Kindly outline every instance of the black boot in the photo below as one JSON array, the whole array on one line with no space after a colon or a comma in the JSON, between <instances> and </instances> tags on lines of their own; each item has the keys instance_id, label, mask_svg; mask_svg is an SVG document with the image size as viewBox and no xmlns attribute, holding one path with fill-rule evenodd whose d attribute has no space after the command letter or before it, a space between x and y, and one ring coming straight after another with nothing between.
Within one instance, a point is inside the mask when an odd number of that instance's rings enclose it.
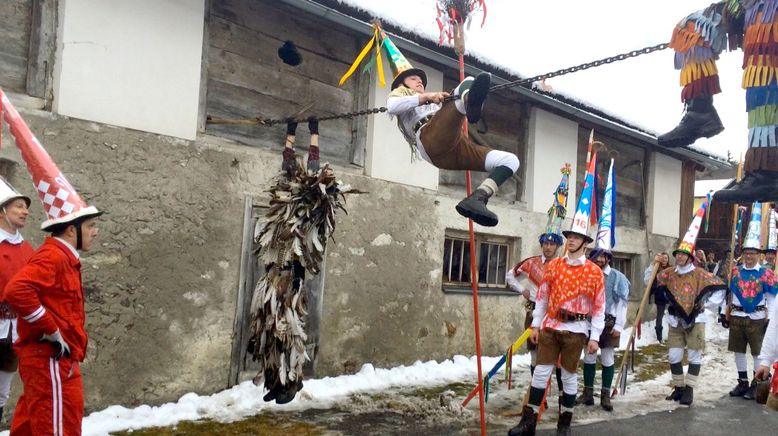
<instances>
[{"instance_id":1,"label":"black boot","mask_svg":"<svg viewBox=\"0 0 778 436\"><path fill-rule=\"evenodd\" d=\"M590 406L594 405L593 387L584 387L582 393L576 400L576 404L581 405L585 405Z\"/></svg>"},{"instance_id":2,"label":"black boot","mask_svg":"<svg viewBox=\"0 0 778 436\"><path fill-rule=\"evenodd\" d=\"M266 402L274 401L282 391L283 390L283 386L278 382L279 383L275 383L263 397L263 400Z\"/></svg>"},{"instance_id":3,"label":"black boot","mask_svg":"<svg viewBox=\"0 0 778 436\"><path fill-rule=\"evenodd\" d=\"M754 202L769 202L778 200L778 172L766 171L754 171L748 173L741 181L730 188L720 190L715 192L713 199L723 203L729 203L750 204Z\"/></svg>"},{"instance_id":4,"label":"black boot","mask_svg":"<svg viewBox=\"0 0 778 436\"><path fill-rule=\"evenodd\" d=\"M712 103L712 97L702 97L689 100L687 103L686 112L678 126L671 131L657 137L659 145L667 147L680 147L689 145L693 143L698 139L702 137L712 137L724 130L722 123Z\"/></svg>"},{"instance_id":5,"label":"black boot","mask_svg":"<svg viewBox=\"0 0 778 436\"><path fill-rule=\"evenodd\" d=\"M729 392L729 396L734 397L742 397L749 389L749 385L747 380L738 379L738 385Z\"/></svg>"},{"instance_id":6,"label":"black boot","mask_svg":"<svg viewBox=\"0 0 778 436\"><path fill-rule=\"evenodd\" d=\"M750 385L745 393L744 392L743 398L747 400L753 400L756 398L756 394L757 380L753 379Z\"/></svg>"},{"instance_id":7,"label":"black boot","mask_svg":"<svg viewBox=\"0 0 778 436\"><path fill-rule=\"evenodd\" d=\"M660 344L662 344L663 336L663 327L661 326L656 326L655 329L657 339Z\"/></svg>"},{"instance_id":8,"label":"black boot","mask_svg":"<svg viewBox=\"0 0 778 436\"><path fill-rule=\"evenodd\" d=\"M537 414L531 406L523 406L522 417L518 425L512 428L508 433L509 436L534 436L536 432Z\"/></svg>"},{"instance_id":9,"label":"black boot","mask_svg":"<svg viewBox=\"0 0 778 436\"><path fill-rule=\"evenodd\" d=\"M613 407L611 403L610 393L610 389L602 389L601 392L601 407L608 412L613 411Z\"/></svg>"},{"instance_id":10,"label":"black boot","mask_svg":"<svg viewBox=\"0 0 778 436\"><path fill-rule=\"evenodd\" d=\"M298 392L303 388L303 384L301 380L296 381L298 382L291 382L280 392L276 398L276 404L285 404L291 402L295 397Z\"/></svg>"},{"instance_id":11,"label":"black boot","mask_svg":"<svg viewBox=\"0 0 778 436\"><path fill-rule=\"evenodd\" d=\"M491 74L483 72L477 75L472 85L462 96L466 111L466 116L469 123L477 123L480 119L484 104L488 95L491 81Z\"/></svg>"},{"instance_id":12,"label":"black boot","mask_svg":"<svg viewBox=\"0 0 778 436\"><path fill-rule=\"evenodd\" d=\"M679 401L683 395L685 389L686 388L682 387L675 386L672 391L665 399L669 401Z\"/></svg>"},{"instance_id":13,"label":"black boot","mask_svg":"<svg viewBox=\"0 0 778 436\"><path fill-rule=\"evenodd\" d=\"M685 405L691 405L693 401L693 387L686 385L679 401L680 404Z\"/></svg>"},{"instance_id":14,"label":"black boot","mask_svg":"<svg viewBox=\"0 0 778 436\"><path fill-rule=\"evenodd\" d=\"M572 421L573 413L569 411L566 411L561 414L558 421L557 428L557 436L568 436L572 434L570 426Z\"/></svg>"},{"instance_id":15,"label":"black boot","mask_svg":"<svg viewBox=\"0 0 778 436\"><path fill-rule=\"evenodd\" d=\"M467 218L471 218L475 223L488 227L492 227L498 225L498 219L497 215L490 211L486 206L490 196L484 189L476 189L472 194L460 202L456 207L457 212L461 215Z\"/></svg>"}]
</instances>

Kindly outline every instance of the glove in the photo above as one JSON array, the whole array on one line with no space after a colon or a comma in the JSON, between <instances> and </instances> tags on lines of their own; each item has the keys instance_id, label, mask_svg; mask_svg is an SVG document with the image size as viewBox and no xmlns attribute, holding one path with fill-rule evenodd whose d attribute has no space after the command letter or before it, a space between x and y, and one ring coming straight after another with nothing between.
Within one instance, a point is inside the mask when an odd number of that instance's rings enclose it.
<instances>
[{"instance_id":1,"label":"glove","mask_svg":"<svg viewBox=\"0 0 778 436\"><path fill-rule=\"evenodd\" d=\"M316 134L317 136L319 133L318 126L319 120L313 116L308 118L308 126L310 134L312 135Z\"/></svg>"},{"instance_id":2,"label":"glove","mask_svg":"<svg viewBox=\"0 0 778 436\"><path fill-rule=\"evenodd\" d=\"M296 135L296 129L298 124L295 120L290 120L287 124L287 130L286 134L288 135L292 135L292 136Z\"/></svg>"},{"instance_id":3,"label":"glove","mask_svg":"<svg viewBox=\"0 0 778 436\"><path fill-rule=\"evenodd\" d=\"M722 327L727 328L729 328L729 322L727 321L726 316L724 313L720 313L718 318L718 322L721 323Z\"/></svg>"},{"instance_id":4,"label":"glove","mask_svg":"<svg viewBox=\"0 0 778 436\"><path fill-rule=\"evenodd\" d=\"M44 342L48 342L52 344L56 349L55 354L53 357L58 360L62 357L70 357L70 349L68 345L64 340L61 335L60 329L49 335L44 334L39 341Z\"/></svg>"}]
</instances>

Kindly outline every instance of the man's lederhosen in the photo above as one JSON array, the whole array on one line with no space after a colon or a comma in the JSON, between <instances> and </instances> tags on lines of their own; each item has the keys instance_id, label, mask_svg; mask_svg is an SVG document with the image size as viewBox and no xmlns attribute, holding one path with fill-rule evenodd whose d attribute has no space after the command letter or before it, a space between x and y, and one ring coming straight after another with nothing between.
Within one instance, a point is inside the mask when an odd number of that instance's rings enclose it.
<instances>
[{"instance_id":1,"label":"man's lederhosen","mask_svg":"<svg viewBox=\"0 0 778 436\"><path fill-rule=\"evenodd\" d=\"M436 168L451 170L461 170L484 171L486 155L493 149L488 147L476 144L463 134L462 127L465 116L458 111L453 102L445 102L442 106L429 120L423 119L414 127L414 131L421 129L420 138L422 146Z\"/></svg>"},{"instance_id":2,"label":"man's lederhosen","mask_svg":"<svg viewBox=\"0 0 778 436\"><path fill-rule=\"evenodd\" d=\"M731 316L729 323L728 351L739 353L746 353L749 346L752 355L757 355L761 353L761 346L768 321L766 318L760 319L752 319L747 316ZM737 311L744 312L743 308L733 304L733 312ZM761 305L756 307L755 311L765 311L767 306Z\"/></svg>"},{"instance_id":3,"label":"man's lederhosen","mask_svg":"<svg viewBox=\"0 0 778 436\"><path fill-rule=\"evenodd\" d=\"M538 341L539 346L537 360L538 365L556 365L558 357L560 361L560 366L569 372L573 373L577 371L577 367L583 350L588 340L587 334L551 329L541 329ZM592 320L588 315L570 313L563 310L559 313L558 320L565 322Z\"/></svg>"},{"instance_id":4,"label":"man's lederhosen","mask_svg":"<svg viewBox=\"0 0 778 436\"><path fill-rule=\"evenodd\" d=\"M599 348L609 348L618 346L618 342L612 343L614 339L612 335L616 320L615 316L606 313L605 318L605 327L598 340Z\"/></svg>"}]
</instances>

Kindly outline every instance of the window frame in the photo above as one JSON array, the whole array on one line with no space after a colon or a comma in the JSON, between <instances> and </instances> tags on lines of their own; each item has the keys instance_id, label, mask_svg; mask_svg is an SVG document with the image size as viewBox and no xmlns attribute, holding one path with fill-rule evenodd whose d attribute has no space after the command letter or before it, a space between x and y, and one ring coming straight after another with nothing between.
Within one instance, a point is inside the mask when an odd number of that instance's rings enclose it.
<instances>
[{"instance_id":1,"label":"window frame","mask_svg":"<svg viewBox=\"0 0 778 436\"><path fill-rule=\"evenodd\" d=\"M521 245L521 238L515 236L499 235L475 232L476 254L476 259L480 259L481 253L481 244L483 243L507 246L505 265L505 271L512 267L520 256L519 249ZM441 289L444 293L451 294L463 294L472 295L472 286L470 282L451 282L447 281L447 271L442 271L441 276ZM508 289L507 283L501 285L497 284L492 285L480 282L479 277L478 289L479 295L519 296L521 295ZM442 255L445 257L446 253L445 247L448 240L462 240L469 243L469 235L467 231L452 229L445 229L443 249ZM469 248L465 254L468 258L470 254ZM446 264L444 258L441 268ZM460 262L463 266L465 262Z\"/></svg>"}]
</instances>

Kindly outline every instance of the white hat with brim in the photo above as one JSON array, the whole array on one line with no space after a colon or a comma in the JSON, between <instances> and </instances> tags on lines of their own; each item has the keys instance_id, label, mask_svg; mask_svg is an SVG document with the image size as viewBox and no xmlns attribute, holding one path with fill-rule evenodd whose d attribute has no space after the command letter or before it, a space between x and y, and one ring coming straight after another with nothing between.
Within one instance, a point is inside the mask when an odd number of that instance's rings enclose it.
<instances>
[{"instance_id":1,"label":"white hat with brim","mask_svg":"<svg viewBox=\"0 0 778 436\"><path fill-rule=\"evenodd\" d=\"M41 224L41 230L46 231L50 231L60 225L72 223L80 219L82 220L103 215L105 213L92 206L88 206L88 207L80 209L72 213L53 219L48 219Z\"/></svg>"}]
</instances>

